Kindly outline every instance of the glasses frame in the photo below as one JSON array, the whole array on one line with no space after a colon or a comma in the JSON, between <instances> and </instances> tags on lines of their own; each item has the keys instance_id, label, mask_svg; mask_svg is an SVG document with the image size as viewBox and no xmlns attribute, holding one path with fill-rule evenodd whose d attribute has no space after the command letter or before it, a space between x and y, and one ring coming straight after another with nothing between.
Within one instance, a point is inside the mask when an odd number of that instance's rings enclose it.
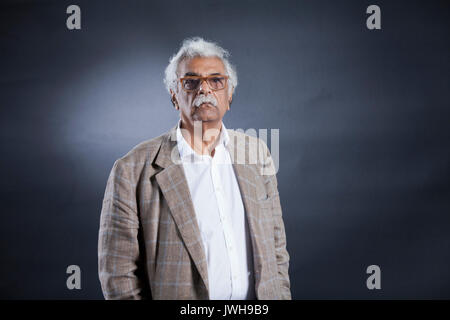
<instances>
[{"instance_id":1,"label":"glasses frame","mask_svg":"<svg viewBox=\"0 0 450 320\"><path fill-rule=\"evenodd\" d=\"M215 91L219 91L224 89L227 87L228 83L229 76L225 75L209 75L204 77L200 76L187 76L179 78L180 83L183 90L187 92L194 92L198 90L203 82L206 81L211 90ZM219 89L213 89L210 85L208 81L208 79L212 78L216 78L218 77L223 78L225 79L225 83L223 88ZM187 79L196 79L200 80L200 82L199 86L195 89L191 90L185 89L183 85L183 81Z\"/></svg>"}]
</instances>

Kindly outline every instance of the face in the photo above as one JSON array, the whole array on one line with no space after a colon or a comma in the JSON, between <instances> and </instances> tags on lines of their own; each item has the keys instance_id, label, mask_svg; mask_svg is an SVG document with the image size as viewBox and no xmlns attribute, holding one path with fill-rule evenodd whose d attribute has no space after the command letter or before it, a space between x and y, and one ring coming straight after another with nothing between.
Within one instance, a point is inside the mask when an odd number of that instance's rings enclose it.
<instances>
[{"instance_id":1,"label":"face","mask_svg":"<svg viewBox=\"0 0 450 320\"><path fill-rule=\"evenodd\" d=\"M229 93L229 79L224 88L216 91L212 90L206 80L201 83L197 90L190 92L186 92L181 86L180 81L177 81L177 88L175 93L171 89L172 100L176 106L179 106L182 120L193 125L194 121L211 122L220 122L228 109L233 95ZM217 57L195 57L184 59L180 62L178 69L178 78L188 76L226 75L225 67L221 59ZM202 103L199 107L195 106L195 101L201 96L214 96L218 104L214 106L210 103Z\"/></svg>"}]
</instances>

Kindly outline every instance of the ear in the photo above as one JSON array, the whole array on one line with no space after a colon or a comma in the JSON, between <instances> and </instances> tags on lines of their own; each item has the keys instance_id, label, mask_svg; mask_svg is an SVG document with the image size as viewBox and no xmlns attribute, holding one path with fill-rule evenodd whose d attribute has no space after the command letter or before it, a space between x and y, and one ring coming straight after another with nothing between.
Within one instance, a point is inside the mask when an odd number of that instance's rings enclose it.
<instances>
[{"instance_id":1,"label":"ear","mask_svg":"<svg viewBox=\"0 0 450 320\"><path fill-rule=\"evenodd\" d=\"M173 105L175 108L176 109L178 110L179 108L178 101L177 103L176 95L172 89L170 89L171 101Z\"/></svg>"},{"instance_id":2,"label":"ear","mask_svg":"<svg viewBox=\"0 0 450 320\"><path fill-rule=\"evenodd\" d=\"M228 101L229 99L229 106L231 106L232 102L233 93L234 91L234 87L229 96L229 97Z\"/></svg>"}]
</instances>

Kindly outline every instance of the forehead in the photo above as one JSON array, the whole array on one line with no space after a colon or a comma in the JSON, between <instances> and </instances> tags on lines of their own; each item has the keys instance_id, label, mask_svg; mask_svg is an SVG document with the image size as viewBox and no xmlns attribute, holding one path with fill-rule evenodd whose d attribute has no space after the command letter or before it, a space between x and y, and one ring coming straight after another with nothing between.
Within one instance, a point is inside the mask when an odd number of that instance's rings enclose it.
<instances>
[{"instance_id":1,"label":"forehead","mask_svg":"<svg viewBox=\"0 0 450 320\"><path fill-rule=\"evenodd\" d=\"M179 65L179 76L183 76L187 73L194 73L198 75L204 76L215 73L226 74L224 65L221 59L217 57L194 57L192 58L186 58L181 61Z\"/></svg>"}]
</instances>

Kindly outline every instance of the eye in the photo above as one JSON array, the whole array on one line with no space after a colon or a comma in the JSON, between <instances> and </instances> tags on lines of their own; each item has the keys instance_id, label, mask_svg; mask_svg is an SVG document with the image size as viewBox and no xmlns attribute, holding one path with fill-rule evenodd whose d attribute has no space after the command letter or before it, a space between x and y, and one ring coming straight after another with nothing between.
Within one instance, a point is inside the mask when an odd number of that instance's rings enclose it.
<instances>
[{"instance_id":1,"label":"eye","mask_svg":"<svg viewBox=\"0 0 450 320\"><path fill-rule=\"evenodd\" d=\"M186 89L193 89L197 87L199 82L199 80L195 79L187 79L184 81L184 85Z\"/></svg>"},{"instance_id":2,"label":"eye","mask_svg":"<svg viewBox=\"0 0 450 320\"><path fill-rule=\"evenodd\" d=\"M219 83L223 81L223 77L215 77L211 79L213 80L212 81L216 83Z\"/></svg>"}]
</instances>

